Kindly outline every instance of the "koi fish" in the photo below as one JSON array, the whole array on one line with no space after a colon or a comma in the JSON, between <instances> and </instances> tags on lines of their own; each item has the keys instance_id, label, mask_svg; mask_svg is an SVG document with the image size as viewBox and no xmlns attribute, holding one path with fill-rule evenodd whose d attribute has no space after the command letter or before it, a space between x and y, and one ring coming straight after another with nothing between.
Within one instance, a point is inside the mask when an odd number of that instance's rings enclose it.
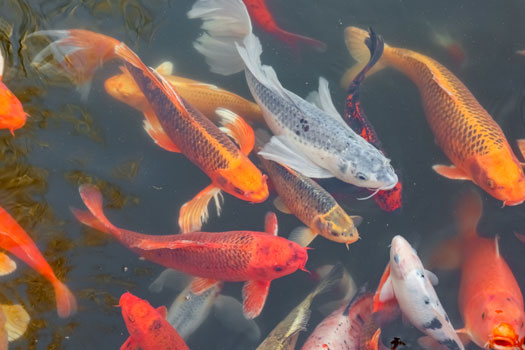
<instances>
[{"instance_id":1,"label":"koi fish","mask_svg":"<svg viewBox=\"0 0 525 350\"><path fill-rule=\"evenodd\" d=\"M426 116L437 143L453 164L449 166L445 165L434 165L433 169L442 176L451 179L472 181L492 196L503 201L505 205L516 205L522 203L525 198L525 177L522 166L515 156L500 127L479 103L463 83L446 68L431 58L409 50L391 47L385 44L383 56L368 74L389 65L405 73L417 86L421 95ZM349 82L369 58L369 53L365 41L368 36L367 31L354 27L348 27L345 32L347 47L358 63L345 74L342 81L343 87L347 87Z\"/></svg>"},{"instance_id":2,"label":"koi fish","mask_svg":"<svg viewBox=\"0 0 525 350\"><path fill-rule=\"evenodd\" d=\"M204 19L203 29L207 30L207 35L199 39L197 48L203 55L214 56L207 61L221 68L213 70L233 73L244 70L247 82L253 97L262 110L266 123L275 136L262 149L259 153L264 158L278 162L308 177L317 178L327 178L334 177L357 186L378 189L391 189L397 182L397 177L387 158L371 145L349 128L339 114L333 115L325 112L283 87L280 83L272 67L261 65L260 58L262 48L258 39L251 31L251 23L245 7L240 0L201 0L196 2L192 10Z\"/></svg>"},{"instance_id":3,"label":"koi fish","mask_svg":"<svg viewBox=\"0 0 525 350\"><path fill-rule=\"evenodd\" d=\"M244 317L242 304L235 298L221 294L222 284L218 284L200 294L193 293L191 289L191 281L180 283L182 273L171 269L167 269L151 284L150 289L159 292L166 286L176 286L175 290L180 292L168 309L167 320L178 332L184 339L188 339L201 325L208 317L212 310L216 319L226 328L234 332L244 334L251 341L255 341L259 339L260 335L260 330L255 321ZM186 286L181 292L180 288L186 285Z\"/></svg>"},{"instance_id":4,"label":"koi fish","mask_svg":"<svg viewBox=\"0 0 525 350\"><path fill-rule=\"evenodd\" d=\"M122 309L122 315L130 336L120 348L122 350L133 350L137 349L146 350L156 350L160 349L171 350L189 350L189 348L182 338L177 332L166 320L167 309L163 306L156 309L152 307L148 301L139 298L126 291L120 298L119 305Z\"/></svg>"},{"instance_id":5,"label":"koi fish","mask_svg":"<svg viewBox=\"0 0 525 350\"><path fill-rule=\"evenodd\" d=\"M477 192L469 191L460 198L456 210L457 227L460 234L459 238L444 243L442 247L437 252L433 259L436 265L446 268L454 267L449 260L461 264L461 276L458 303L465 327L457 332L463 335L482 348L501 350L519 349L523 346L525 334L525 317L523 297L519 286L511 270L499 252L498 237L491 239L480 237L477 232L477 226L481 217L483 209L482 200ZM447 260L445 265L439 263L443 259ZM446 255L442 254L446 249Z\"/></svg>"},{"instance_id":6,"label":"koi fish","mask_svg":"<svg viewBox=\"0 0 525 350\"><path fill-rule=\"evenodd\" d=\"M307 247L316 236L320 235L332 241L348 245L358 240L359 234L356 227L363 221L361 216L350 216L345 212L331 195L313 180L287 167L270 160L259 157L262 165L268 174L278 196L274 202L276 208L285 213L293 214L308 227L297 227L290 235L289 239ZM257 144L263 144L270 138L268 134L263 135L263 131L258 129Z\"/></svg>"},{"instance_id":7,"label":"koi fish","mask_svg":"<svg viewBox=\"0 0 525 350\"><path fill-rule=\"evenodd\" d=\"M201 82L173 75L173 64L169 62L164 62L155 69L156 72L162 75L187 102L213 121L220 123L221 118L215 114L216 109L220 107L227 109L241 116L246 120L253 124L259 124L264 123L261 110L258 105L245 99L238 95L211 84ZM122 73L114 76L106 80L104 85L107 93L122 102L127 104L144 113L154 113L151 108L148 102L135 82L133 78L125 68L121 67Z\"/></svg>"},{"instance_id":8,"label":"koi fish","mask_svg":"<svg viewBox=\"0 0 525 350\"><path fill-rule=\"evenodd\" d=\"M389 267L385 272L389 275L380 287L379 301L384 302L395 298L404 316L417 328L430 337L421 339L421 343L430 344L437 343L451 350L465 349L460 340L438 298L433 286L438 283L438 279L432 272L425 270L416 252L408 242L401 236L397 235L392 240ZM432 348L437 346L428 346Z\"/></svg>"},{"instance_id":9,"label":"koi fish","mask_svg":"<svg viewBox=\"0 0 525 350\"><path fill-rule=\"evenodd\" d=\"M21 103L18 99L1 80L4 72L4 64L5 64L3 55L0 50L0 129L8 129L14 137L14 130L21 128L25 125L27 115L24 111Z\"/></svg>"},{"instance_id":10,"label":"koi fish","mask_svg":"<svg viewBox=\"0 0 525 350\"><path fill-rule=\"evenodd\" d=\"M142 234L116 227L105 217L102 207L102 195L96 186L86 184L79 187L80 195L89 212L72 209L75 216L83 224L112 235L125 246L145 259L199 278L193 280L191 287L192 292L199 294L213 287L222 281L246 282L243 289L243 302L245 317L252 318L258 316L263 308L272 280L292 273L299 269L304 270L307 259L307 249L282 237L277 237L277 220L275 214L271 213L266 215L265 232L243 231L232 231L219 233L203 232L194 232L182 234L157 236Z\"/></svg>"},{"instance_id":11,"label":"koi fish","mask_svg":"<svg viewBox=\"0 0 525 350\"><path fill-rule=\"evenodd\" d=\"M354 79L348 89L345 107L345 120L350 127L363 138L374 146L386 156L386 153L383 148L375 129L369 121L360 103L360 84L364 79L366 74L376 63L380 58L383 52L384 46L384 40L370 29L370 38L365 42L370 52L370 60ZM401 208L402 204L402 185L399 180L396 185L390 190L379 190L373 197L375 201L381 209L388 212L392 212ZM320 88L325 87L325 94L329 94L328 88L328 84L325 80L326 84L319 84Z\"/></svg>"},{"instance_id":12,"label":"koi fish","mask_svg":"<svg viewBox=\"0 0 525 350\"><path fill-rule=\"evenodd\" d=\"M52 269L42 255L29 235L24 230L4 209L0 207L0 248L8 251L24 262L48 280L52 285L55 291L58 315L63 318L68 317L76 312L77 308L76 299L68 288L57 278Z\"/></svg>"},{"instance_id":13,"label":"koi fish","mask_svg":"<svg viewBox=\"0 0 525 350\"><path fill-rule=\"evenodd\" d=\"M373 299L373 294L361 291L355 295L348 305L343 305L323 320L314 330L300 349L305 350L345 349L349 350L359 350L360 346L359 340L364 326L364 320L368 318L371 314Z\"/></svg>"},{"instance_id":14,"label":"koi fish","mask_svg":"<svg viewBox=\"0 0 525 350\"><path fill-rule=\"evenodd\" d=\"M330 297L331 301L324 303L316 308L321 313L326 316L330 314L342 305L347 305L356 293L357 289L355 282L347 269L343 267L343 273L341 278L337 284L330 290ZM332 269L335 266L329 264L321 266L313 271L312 276L314 280L322 280Z\"/></svg>"},{"instance_id":15,"label":"koi fish","mask_svg":"<svg viewBox=\"0 0 525 350\"><path fill-rule=\"evenodd\" d=\"M275 21L272 15L267 8L265 0L243 0L250 16L257 25L264 30L274 36L288 45L296 52L298 51L299 44L306 44L318 51L323 52L326 50L326 44L318 40L307 37L286 31L279 27Z\"/></svg>"},{"instance_id":16,"label":"koi fish","mask_svg":"<svg viewBox=\"0 0 525 350\"><path fill-rule=\"evenodd\" d=\"M325 293L334 287L341 278L343 273L343 266L337 263L330 271L319 283L316 288L277 325L257 348L257 350L294 350L298 336L301 331L305 331L311 314L310 308L313 301L318 295Z\"/></svg>"},{"instance_id":17,"label":"koi fish","mask_svg":"<svg viewBox=\"0 0 525 350\"><path fill-rule=\"evenodd\" d=\"M263 202L269 196L265 177L247 157L253 147L254 141L253 130L239 117L223 109L219 113L224 129L238 141L240 150L231 139L200 112L180 96L169 82L159 74L146 67L134 52L129 49L125 44L104 35L83 30L65 30L61 31L42 31L31 34L46 35L59 38L38 54L33 61L43 60L50 52L81 81L91 74L102 62L115 58L123 60L128 71L151 107L151 113L145 113L146 120L145 131L163 148L172 152L180 152L210 177L212 183L206 187L191 200L181 207L179 217L179 225L183 233L199 230L208 217L208 204L213 198L219 215L221 200L223 191L243 200L256 203Z\"/></svg>"}]
</instances>

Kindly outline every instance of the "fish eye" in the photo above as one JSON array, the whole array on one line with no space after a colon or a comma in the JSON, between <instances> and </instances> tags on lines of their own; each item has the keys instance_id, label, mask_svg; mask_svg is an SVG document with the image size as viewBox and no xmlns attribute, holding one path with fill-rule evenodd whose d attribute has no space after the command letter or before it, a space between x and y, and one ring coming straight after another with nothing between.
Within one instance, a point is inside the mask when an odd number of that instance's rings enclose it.
<instances>
[{"instance_id":1,"label":"fish eye","mask_svg":"<svg viewBox=\"0 0 525 350\"><path fill-rule=\"evenodd\" d=\"M394 256L394 260L396 264L399 264L399 255L397 254L395 255Z\"/></svg>"},{"instance_id":2,"label":"fish eye","mask_svg":"<svg viewBox=\"0 0 525 350\"><path fill-rule=\"evenodd\" d=\"M235 186L233 186L233 191L240 195L244 195L245 193L244 191L239 188Z\"/></svg>"},{"instance_id":3,"label":"fish eye","mask_svg":"<svg viewBox=\"0 0 525 350\"><path fill-rule=\"evenodd\" d=\"M360 172L359 171L356 175L358 179L362 181L366 181L368 179L366 175Z\"/></svg>"},{"instance_id":4,"label":"fish eye","mask_svg":"<svg viewBox=\"0 0 525 350\"><path fill-rule=\"evenodd\" d=\"M487 179L487 186L492 189L495 187L495 184L493 180L491 179Z\"/></svg>"}]
</instances>

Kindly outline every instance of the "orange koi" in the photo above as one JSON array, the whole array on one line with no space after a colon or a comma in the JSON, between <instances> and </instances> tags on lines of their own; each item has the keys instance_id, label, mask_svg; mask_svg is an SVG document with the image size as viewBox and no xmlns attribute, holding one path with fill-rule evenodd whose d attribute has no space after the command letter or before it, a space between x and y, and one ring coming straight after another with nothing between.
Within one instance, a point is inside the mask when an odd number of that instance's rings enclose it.
<instances>
[{"instance_id":1,"label":"orange koi","mask_svg":"<svg viewBox=\"0 0 525 350\"><path fill-rule=\"evenodd\" d=\"M0 129L8 129L14 137L14 130L21 128L25 125L27 115L24 111L21 103L18 99L1 80L3 75L4 67L4 57L0 51Z\"/></svg>"},{"instance_id":2,"label":"orange koi","mask_svg":"<svg viewBox=\"0 0 525 350\"><path fill-rule=\"evenodd\" d=\"M405 73L417 86L420 92L427 119L434 134L436 142L454 165L434 165L432 169L446 178L460 180L470 180L494 197L503 201L505 205L516 205L525 201L525 176L521 164L516 157L507 141L503 132L499 126L479 103L464 84L446 68L431 58L409 50L391 47L385 44L383 56L369 73L377 71L386 66L391 66ZM345 32L347 47L358 63L345 74L342 83L345 88L349 83L370 57L365 41L368 35L367 31L354 27L348 27Z\"/></svg>"},{"instance_id":3,"label":"orange koi","mask_svg":"<svg viewBox=\"0 0 525 350\"><path fill-rule=\"evenodd\" d=\"M148 301L139 298L126 291L120 298L119 305L122 309L122 315L130 336L127 341L123 344L120 350L156 350L160 349L167 350L189 350L189 348L177 331L172 327L166 319L167 311L166 307L162 306L156 309L152 307Z\"/></svg>"},{"instance_id":4,"label":"orange koi","mask_svg":"<svg viewBox=\"0 0 525 350\"><path fill-rule=\"evenodd\" d=\"M173 235L154 236L142 234L116 227L105 217L102 207L102 197L98 188L92 185L82 185L78 190L89 212L72 209L75 216L83 224L112 235L128 248L146 259L166 267L181 271L187 274L198 277L192 281L191 288L192 292L198 295L223 281L246 281L243 290L244 313L247 318L253 318L259 315L265 303L271 281L292 273L299 269L303 270L307 260L307 249L295 243L277 235L277 220L275 214L269 213L266 217L265 232L241 231L233 231L217 233L207 232L195 232Z\"/></svg>"},{"instance_id":5,"label":"orange koi","mask_svg":"<svg viewBox=\"0 0 525 350\"><path fill-rule=\"evenodd\" d=\"M0 207L0 247L10 252L23 261L51 282L55 291L56 296L57 310L59 316L65 318L76 312L77 306L75 298L66 285L59 281L52 269L42 255L31 238L23 229L4 209Z\"/></svg>"},{"instance_id":6,"label":"orange koi","mask_svg":"<svg viewBox=\"0 0 525 350\"><path fill-rule=\"evenodd\" d=\"M491 239L480 237L476 229L482 214L482 200L478 193L472 191L465 194L458 203L456 211L458 230L460 234L459 238L444 243L433 259L439 267L441 261L450 268L450 260L461 263L461 279L458 300L459 308L465 324L464 328L457 333L486 349L517 349L523 346L525 334L525 323L524 300L519 286L511 270L499 252L498 237ZM450 259L451 255L458 257Z\"/></svg>"},{"instance_id":7,"label":"orange koi","mask_svg":"<svg viewBox=\"0 0 525 350\"><path fill-rule=\"evenodd\" d=\"M179 217L179 225L183 233L199 230L208 217L208 204L213 198L219 215L220 211L221 190L243 200L255 203L266 201L268 194L266 178L247 156L253 148L254 144L253 130L243 119L228 110L222 109L216 113L220 114L223 127L240 145L240 150L231 139L199 111L182 98L170 83L158 73L146 67L136 54L123 43L104 35L83 30L67 30L65 31L47 31L32 33L58 37L58 40L50 44L56 59L72 73L78 73L76 81L84 81L103 62L116 57L124 61L126 69L130 74L150 105L150 112L145 114L146 119L145 128L149 135L162 147L169 151L182 153L193 163L209 176L212 182L191 200L181 207ZM39 60L45 59L47 47L37 55ZM56 51L62 55L57 56Z\"/></svg>"},{"instance_id":8,"label":"orange koi","mask_svg":"<svg viewBox=\"0 0 525 350\"><path fill-rule=\"evenodd\" d=\"M160 74L166 79L181 96L185 100L214 122L220 122L221 118L214 112L220 107L227 109L241 116L246 120L253 124L265 124L260 107L256 104L247 100L240 96L211 84L205 83L190 79L172 75L173 65L169 62L164 62L155 69ZM139 110L145 114L152 113L150 105L135 82L133 78L125 68L121 66L122 74L116 75L106 80L104 85L107 93L118 100L131 106Z\"/></svg>"}]
</instances>

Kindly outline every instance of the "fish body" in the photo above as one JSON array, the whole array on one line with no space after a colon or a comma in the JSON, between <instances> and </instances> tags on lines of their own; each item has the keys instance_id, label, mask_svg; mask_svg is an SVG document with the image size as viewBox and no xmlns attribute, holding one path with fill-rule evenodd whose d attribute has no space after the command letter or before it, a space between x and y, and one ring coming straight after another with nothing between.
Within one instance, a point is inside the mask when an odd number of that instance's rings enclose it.
<instances>
[{"instance_id":1,"label":"fish body","mask_svg":"<svg viewBox=\"0 0 525 350\"><path fill-rule=\"evenodd\" d=\"M275 162L260 157L262 165L268 174L272 183L280 198L286 207L292 213L309 228L297 231L303 239L291 239L300 243L305 246L317 235L320 235L330 240L348 245L358 240L359 236L354 220L360 222L360 217L351 217L346 213L329 193L311 179L289 168L283 166Z\"/></svg>"},{"instance_id":2,"label":"fish body","mask_svg":"<svg viewBox=\"0 0 525 350\"><path fill-rule=\"evenodd\" d=\"M0 51L0 129L8 129L14 136L14 130L21 128L25 125L27 115L24 111L21 103L18 99L2 81L1 82L4 70L4 57Z\"/></svg>"},{"instance_id":3,"label":"fish body","mask_svg":"<svg viewBox=\"0 0 525 350\"><path fill-rule=\"evenodd\" d=\"M386 66L392 66L407 75L419 89L427 120L437 143L453 164L452 166L434 165L434 170L447 178L473 181L488 193L508 205L516 205L522 203L525 198L525 176L521 165L508 143L502 130L461 81L445 67L431 58L410 50L385 46L383 55L376 65L376 71ZM352 54L360 63L356 65L357 69L369 56L364 40L368 34L359 28L349 27L345 31L347 45ZM356 69L352 68L345 76L343 85L351 78Z\"/></svg>"},{"instance_id":4,"label":"fish body","mask_svg":"<svg viewBox=\"0 0 525 350\"><path fill-rule=\"evenodd\" d=\"M252 95L262 111L266 123L275 136L259 152L264 158L276 161L312 178L321 178L336 177L341 180L362 187L388 189L397 184L397 177L387 158L348 127L340 115L327 113L288 90L281 85L272 67L262 65L260 59L262 48L258 39L251 31L251 23L245 7L241 1L223 0L202 0L196 2L191 11L191 18L201 17L205 20L203 27L207 34L199 39L195 45L198 50L205 55L213 70L231 74L243 70ZM237 23L232 30L232 22Z\"/></svg>"},{"instance_id":5,"label":"fish body","mask_svg":"<svg viewBox=\"0 0 525 350\"><path fill-rule=\"evenodd\" d=\"M461 278L458 300L459 308L465 324L464 331L474 343L481 347L500 350L521 348L523 344L525 335L525 317L523 297L519 286L511 270L499 252L497 240L480 237L477 232L476 228L482 213L482 204L481 199L477 193L472 192L464 196L460 201L456 211L458 226L462 240L462 255Z\"/></svg>"},{"instance_id":6,"label":"fish body","mask_svg":"<svg viewBox=\"0 0 525 350\"><path fill-rule=\"evenodd\" d=\"M66 285L59 281L52 269L42 255L31 238L17 222L11 217L7 211L0 207L0 248L8 251L24 262L48 280L52 285L56 294L57 311L60 317L67 317L76 312L77 305L75 298Z\"/></svg>"},{"instance_id":7,"label":"fish body","mask_svg":"<svg viewBox=\"0 0 525 350\"><path fill-rule=\"evenodd\" d=\"M373 126L368 119L360 103L360 86L367 73L381 57L384 47L383 39L371 31L369 40L366 43L370 51L370 60L362 70L358 74L351 83L348 89L345 107L345 120L352 129L354 131L386 155L379 138ZM380 208L385 211L390 212L396 211L402 207L402 185L399 180L396 185L390 190L381 190L376 193L373 198Z\"/></svg>"},{"instance_id":8,"label":"fish body","mask_svg":"<svg viewBox=\"0 0 525 350\"><path fill-rule=\"evenodd\" d=\"M258 26L267 32L273 35L288 45L297 52L300 42L308 45L319 51L326 51L326 45L321 41L286 31L278 26L266 5L266 0L243 0L250 16Z\"/></svg>"},{"instance_id":9,"label":"fish body","mask_svg":"<svg viewBox=\"0 0 525 350\"><path fill-rule=\"evenodd\" d=\"M379 293L379 301L384 302L395 298L403 314L416 328L425 333L439 344L451 350L464 349L463 344L459 339L432 285L437 283L437 278L432 272L425 270L416 252L412 247L403 237L398 235L393 238L390 251L390 268L386 270L388 276Z\"/></svg>"},{"instance_id":10,"label":"fish body","mask_svg":"<svg viewBox=\"0 0 525 350\"><path fill-rule=\"evenodd\" d=\"M327 317L317 326L301 348L303 350L323 350L327 349L340 350L360 350L360 338L362 334L366 319L370 317L372 309L373 295L369 293L364 293L360 292L354 297L348 305L343 305Z\"/></svg>"},{"instance_id":11,"label":"fish body","mask_svg":"<svg viewBox=\"0 0 525 350\"><path fill-rule=\"evenodd\" d=\"M183 339L171 325L166 320L166 308L162 307L155 309L145 300L139 298L128 292L122 295L120 299L119 304L122 310L122 315L130 336L126 342L122 345L121 350L156 350L160 349L171 350L190 350Z\"/></svg>"},{"instance_id":12,"label":"fish body","mask_svg":"<svg viewBox=\"0 0 525 350\"><path fill-rule=\"evenodd\" d=\"M109 222L102 210L102 197L98 189L91 185L82 185L79 190L82 198L90 212L73 211L78 220L87 225L111 234L125 246L147 260L200 278L192 283L192 291L198 294L212 287L221 281L246 282L243 292L245 314L251 318L257 316L262 309L272 280L292 273L299 269L304 269L307 259L307 250L296 243L277 236L277 220L274 214L266 215L266 232L242 231L232 231L219 233L205 232L195 232L182 234L157 236L142 234L118 228Z\"/></svg>"},{"instance_id":13,"label":"fish body","mask_svg":"<svg viewBox=\"0 0 525 350\"><path fill-rule=\"evenodd\" d=\"M83 30L68 30L64 31L39 31L31 35L46 35L59 38L34 57L32 65L37 65L49 55L53 55L77 81L81 82L105 61L116 58L123 61L127 70L152 108L144 112L146 117L145 128L149 135L162 147L170 151L183 153L189 160L209 176L213 182L180 208L179 222L182 232L198 231L208 218L208 204L213 198L220 214L221 190L239 198L253 203L265 201L268 196L266 178L247 156L252 150L254 141L253 130L244 120L230 111L222 110L221 122L226 131L236 138L240 148L223 132L199 111L178 94L170 83L158 73L146 67L137 55L123 43L104 35Z\"/></svg>"},{"instance_id":14,"label":"fish body","mask_svg":"<svg viewBox=\"0 0 525 350\"><path fill-rule=\"evenodd\" d=\"M343 268L341 264L337 264L329 272L319 283L316 288L277 325L257 348L257 350L294 350L297 339L300 332L305 330L309 320L311 311L310 310L311 305L316 296L329 291L341 278L343 274Z\"/></svg>"},{"instance_id":15,"label":"fish body","mask_svg":"<svg viewBox=\"0 0 525 350\"><path fill-rule=\"evenodd\" d=\"M241 116L248 121L252 123L264 123L261 110L258 105L245 99L238 95L213 85L182 77L171 75L171 70L165 71L161 69L168 65L162 64L155 70L159 73L170 83L181 96L181 97L207 117L215 122L221 121L215 114L216 109L220 107L227 109ZM143 112L148 112L151 108L147 100L127 70L123 69L122 74L116 75L106 80L104 85L107 93L118 100L131 106Z\"/></svg>"}]
</instances>

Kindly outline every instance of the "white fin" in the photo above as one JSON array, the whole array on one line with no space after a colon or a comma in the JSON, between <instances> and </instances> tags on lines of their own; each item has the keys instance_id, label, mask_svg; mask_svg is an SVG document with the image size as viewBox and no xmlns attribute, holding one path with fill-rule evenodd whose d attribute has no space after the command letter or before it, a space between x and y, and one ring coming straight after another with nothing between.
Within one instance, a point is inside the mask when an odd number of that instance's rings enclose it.
<instances>
[{"instance_id":1,"label":"white fin","mask_svg":"<svg viewBox=\"0 0 525 350\"><path fill-rule=\"evenodd\" d=\"M438 277L432 272L428 270L425 270L425 273L429 280L432 285L434 286L438 285L439 281Z\"/></svg>"},{"instance_id":2,"label":"white fin","mask_svg":"<svg viewBox=\"0 0 525 350\"><path fill-rule=\"evenodd\" d=\"M292 214L292 213L288 206L283 202L282 198L278 196L274 199L273 203L276 209L277 209L281 212L287 214Z\"/></svg>"},{"instance_id":3,"label":"white fin","mask_svg":"<svg viewBox=\"0 0 525 350\"><path fill-rule=\"evenodd\" d=\"M387 301L395 298L392 282L390 274L382 287L380 292L379 299L382 303Z\"/></svg>"},{"instance_id":4,"label":"white fin","mask_svg":"<svg viewBox=\"0 0 525 350\"><path fill-rule=\"evenodd\" d=\"M353 222L355 227L358 227L363 221L363 217L358 215L351 215L350 218L351 218Z\"/></svg>"},{"instance_id":5,"label":"white fin","mask_svg":"<svg viewBox=\"0 0 525 350\"><path fill-rule=\"evenodd\" d=\"M312 232L309 228L304 226L301 226L294 229L293 229L288 238L291 241L295 242L300 245L304 247L306 247L314 240L317 235L316 233Z\"/></svg>"},{"instance_id":6,"label":"white fin","mask_svg":"<svg viewBox=\"0 0 525 350\"><path fill-rule=\"evenodd\" d=\"M90 79L85 82L81 84L77 85L76 89L79 94L80 94L82 102L83 101L87 101L91 87L92 83L92 80Z\"/></svg>"},{"instance_id":7,"label":"white fin","mask_svg":"<svg viewBox=\"0 0 525 350\"><path fill-rule=\"evenodd\" d=\"M155 68L155 71L161 75L165 76L169 76L173 74L174 69L174 65L173 63L169 61L165 61Z\"/></svg>"},{"instance_id":8,"label":"white fin","mask_svg":"<svg viewBox=\"0 0 525 350\"><path fill-rule=\"evenodd\" d=\"M0 305L2 311L5 316L5 329L7 333L8 339L10 342L20 338L26 331L30 320L30 316L24 308L20 305L16 304L17 305Z\"/></svg>"},{"instance_id":9,"label":"white fin","mask_svg":"<svg viewBox=\"0 0 525 350\"><path fill-rule=\"evenodd\" d=\"M499 241L499 235L496 235L494 239L495 243L496 257L499 258L500 258Z\"/></svg>"},{"instance_id":10,"label":"white fin","mask_svg":"<svg viewBox=\"0 0 525 350\"><path fill-rule=\"evenodd\" d=\"M190 283L191 277L185 274L175 270L171 269L166 269L160 273L158 277L152 282L148 289L152 292L158 293L162 291L165 287L171 290L176 291L181 291Z\"/></svg>"},{"instance_id":11,"label":"white fin","mask_svg":"<svg viewBox=\"0 0 525 350\"><path fill-rule=\"evenodd\" d=\"M188 17L192 19L199 18L203 20L201 29L206 32L200 36L193 44L194 48L204 56L212 72L224 75L230 75L241 71L245 68L243 62L239 55L235 46L235 42L240 42L248 35L252 32L252 28L250 18L246 8L241 0L198 0L187 14Z\"/></svg>"},{"instance_id":12,"label":"white fin","mask_svg":"<svg viewBox=\"0 0 525 350\"><path fill-rule=\"evenodd\" d=\"M0 80L3 75L4 71L4 57L2 52L0 49Z\"/></svg>"},{"instance_id":13,"label":"white fin","mask_svg":"<svg viewBox=\"0 0 525 350\"><path fill-rule=\"evenodd\" d=\"M323 77L319 77L319 89L317 93L315 91L310 93L306 98L308 102L311 102L331 116L343 123L346 124L346 123L340 114L335 107L331 98L328 81Z\"/></svg>"},{"instance_id":14,"label":"white fin","mask_svg":"<svg viewBox=\"0 0 525 350\"><path fill-rule=\"evenodd\" d=\"M305 176L313 178L330 178L335 176L327 170L318 166L310 160L299 151L294 150L284 137L280 136L273 136L270 140L270 142L265 145L258 154L266 159L272 160L281 164L289 167L299 172Z\"/></svg>"},{"instance_id":15,"label":"white fin","mask_svg":"<svg viewBox=\"0 0 525 350\"><path fill-rule=\"evenodd\" d=\"M236 299L230 296L219 295L214 304L214 314L217 319L224 327L236 332L245 334L250 341L256 341L261 337L261 332L256 322L252 319L245 319L243 312L243 305Z\"/></svg>"}]
</instances>

